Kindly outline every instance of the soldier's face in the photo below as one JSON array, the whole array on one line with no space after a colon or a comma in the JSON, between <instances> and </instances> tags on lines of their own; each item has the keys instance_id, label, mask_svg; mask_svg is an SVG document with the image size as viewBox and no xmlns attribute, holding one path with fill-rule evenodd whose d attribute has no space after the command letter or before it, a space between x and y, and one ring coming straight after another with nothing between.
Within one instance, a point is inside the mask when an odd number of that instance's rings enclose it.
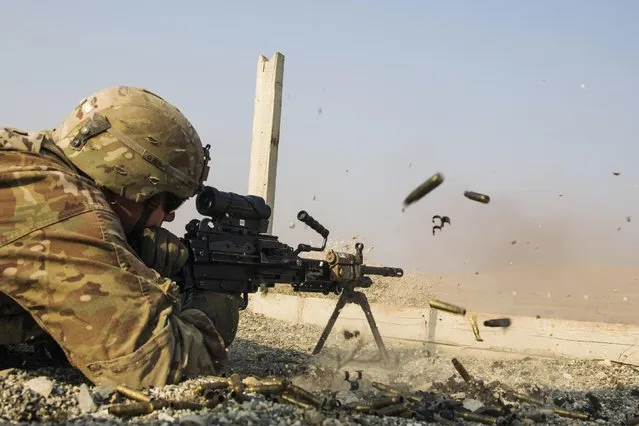
<instances>
[{"instance_id":1,"label":"soldier's face","mask_svg":"<svg viewBox=\"0 0 639 426\"><path fill-rule=\"evenodd\" d=\"M174 220L175 216L175 212L169 212L168 214L163 203L160 207L156 208L150 216L147 222L146 227L157 226L161 226L163 222L170 222Z\"/></svg>"},{"instance_id":2,"label":"soldier's face","mask_svg":"<svg viewBox=\"0 0 639 426\"><path fill-rule=\"evenodd\" d=\"M144 203L136 203L118 196L118 202L115 204L113 209L120 219L127 234L132 230L144 211ZM172 211L167 213L164 201L158 207L154 209L146 223L145 227L157 226L161 226L163 222L170 222L174 220L176 214Z\"/></svg>"}]
</instances>

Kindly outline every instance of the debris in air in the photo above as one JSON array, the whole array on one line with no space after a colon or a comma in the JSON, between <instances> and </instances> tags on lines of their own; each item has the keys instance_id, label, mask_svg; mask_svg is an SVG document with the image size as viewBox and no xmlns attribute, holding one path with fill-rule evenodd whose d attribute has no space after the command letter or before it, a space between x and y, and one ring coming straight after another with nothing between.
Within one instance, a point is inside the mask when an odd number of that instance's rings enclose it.
<instances>
[{"instance_id":1,"label":"debris in air","mask_svg":"<svg viewBox=\"0 0 639 426\"><path fill-rule=\"evenodd\" d=\"M359 330L350 331L348 330L344 330L343 333L345 340L349 340L353 338L358 337L360 333Z\"/></svg>"},{"instance_id":2,"label":"debris in air","mask_svg":"<svg viewBox=\"0 0 639 426\"><path fill-rule=\"evenodd\" d=\"M439 220L439 225L435 224L432 228L432 232L434 236L437 230L441 230L444 226L446 223L450 225L451 224L450 220L451 219L447 216L434 215L432 218L432 223L435 223L436 220Z\"/></svg>"},{"instance_id":3,"label":"debris in air","mask_svg":"<svg viewBox=\"0 0 639 426\"><path fill-rule=\"evenodd\" d=\"M490 202L490 197L487 195L471 191L465 191L464 194L465 197L471 200L487 204Z\"/></svg>"},{"instance_id":4,"label":"debris in air","mask_svg":"<svg viewBox=\"0 0 639 426\"><path fill-rule=\"evenodd\" d=\"M290 222L289 224L289 228L292 229L296 228L295 227L295 222Z\"/></svg>"},{"instance_id":5,"label":"debris in air","mask_svg":"<svg viewBox=\"0 0 639 426\"><path fill-rule=\"evenodd\" d=\"M626 220L627 222L631 222L632 219L631 216L626 216Z\"/></svg>"},{"instance_id":6,"label":"debris in air","mask_svg":"<svg viewBox=\"0 0 639 426\"><path fill-rule=\"evenodd\" d=\"M356 370L357 375L355 379L351 379L349 371L344 371L345 377L345 381L349 382L351 391L360 389L359 388L359 384L362 377L362 370Z\"/></svg>"},{"instance_id":7,"label":"debris in air","mask_svg":"<svg viewBox=\"0 0 639 426\"><path fill-rule=\"evenodd\" d=\"M433 175L420 185L408 194L403 203L404 207L403 207L402 211L411 204L419 200L436 188L444 181L444 176L439 172Z\"/></svg>"},{"instance_id":8,"label":"debris in air","mask_svg":"<svg viewBox=\"0 0 639 426\"><path fill-rule=\"evenodd\" d=\"M450 220L451 219L447 216L434 215L432 218L432 223L435 223L435 220L439 220L440 222L441 223L437 226L443 227L445 223L451 224Z\"/></svg>"},{"instance_id":9,"label":"debris in air","mask_svg":"<svg viewBox=\"0 0 639 426\"><path fill-rule=\"evenodd\" d=\"M617 171L613 172L613 175L618 176L620 175L620 172L615 172Z\"/></svg>"}]
</instances>

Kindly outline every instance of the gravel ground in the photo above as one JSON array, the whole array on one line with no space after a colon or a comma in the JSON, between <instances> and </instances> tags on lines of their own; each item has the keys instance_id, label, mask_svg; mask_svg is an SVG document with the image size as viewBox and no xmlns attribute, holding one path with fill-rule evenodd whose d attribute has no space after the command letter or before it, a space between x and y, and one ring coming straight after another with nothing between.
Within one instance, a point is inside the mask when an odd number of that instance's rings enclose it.
<instances>
[{"instance_id":1,"label":"gravel ground","mask_svg":"<svg viewBox=\"0 0 639 426\"><path fill-rule=\"evenodd\" d=\"M10 358L17 366L0 371L0 423L49 424L55 423L112 425L135 424L167 425L174 424L197 425L220 424L261 425L342 424L393 425L442 424L474 424L464 420L450 421L463 405L466 412L490 413L491 406L501 408L501 416L495 424L533 424L535 419L540 424L622 424L637 413L639 398L639 376L635 367L606 361L585 361L507 357L416 345L387 345L395 364L391 367L383 367L373 342L365 335L348 338L346 330L334 330L323 351L315 357L310 354L321 331L321 327L284 323L246 311L242 315L239 333L231 351L231 371L243 378L288 377L295 385L327 398L328 404L321 410L299 408L289 403L267 400L264 396L249 393L250 401L239 403L230 399L213 408L190 410L163 408L149 414L126 419L116 417L108 412L108 405L128 401L125 397L109 388L93 386L78 373L64 365L42 368L26 367L36 362L34 354L24 347L11 348ZM372 386L376 382L384 383L425 402L412 404L418 418L385 417L357 412L352 409L353 404L365 404L384 394ZM196 400L195 390L198 385L216 380L212 377L202 377L174 385L145 391L153 399ZM553 414L552 406L590 414L590 421L574 420ZM456 371L451 361L452 356L457 358L473 378L467 384ZM512 391L529 394L543 403L544 407L521 402Z\"/></svg>"}]
</instances>

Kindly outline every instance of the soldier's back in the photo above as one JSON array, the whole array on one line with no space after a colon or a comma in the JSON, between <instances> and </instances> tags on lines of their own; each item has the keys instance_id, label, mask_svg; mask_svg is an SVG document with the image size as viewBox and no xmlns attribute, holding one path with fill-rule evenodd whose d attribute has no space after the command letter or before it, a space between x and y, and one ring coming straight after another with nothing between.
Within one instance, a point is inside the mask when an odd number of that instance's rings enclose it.
<instances>
[{"instance_id":1,"label":"soldier's back","mask_svg":"<svg viewBox=\"0 0 639 426\"><path fill-rule=\"evenodd\" d=\"M42 252L32 245L27 252L21 249L26 243L25 238L36 243L46 241L46 232L49 227L75 214L96 207L105 208L107 203L101 193L93 189L87 190L86 179L78 175L76 170L56 154L48 131L36 132L27 132L12 128L0 128L0 345L33 342L49 338L29 313L9 296L8 279L16 270L29 278L45 272L46 262L33 261L30 257L39 256L43 261ZM35 233L41 234L31 239L27 237Z\"/></svg>"}]
</instances>

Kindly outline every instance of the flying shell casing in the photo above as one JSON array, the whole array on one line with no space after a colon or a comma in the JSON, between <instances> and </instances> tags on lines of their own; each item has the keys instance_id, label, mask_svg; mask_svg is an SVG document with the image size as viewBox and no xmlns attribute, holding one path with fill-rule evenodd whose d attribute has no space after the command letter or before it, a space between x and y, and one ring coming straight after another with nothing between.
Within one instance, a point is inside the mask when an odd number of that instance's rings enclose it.
<instances>
[{"instance_id":1,"label":"flying shell casing","mask_svg":"<svg viewBox=\"0 0 639 426\"><path fill-rule=\"evenodd\" d=\"M510 391L509 393L514 397L519 400L533 405L542 406L544 405L544 403L532 397L525 394L514 391Z\"/></svg>"},{"instance_id":2,"label":"flying shell casing","mask_svg":"<svg viewBox=\"0 0 639 426\"><path fill-rule=\"evenodd\" d=\"M393 396L388 396L375 399L370 402L370 407L374 410L380 409L388 406L403 403L405 402L405 398L400 395L391 395Z\"/></svg>"},{"instance_id":3,"label":"flying shell casing","mask_svg":"<svg viewBox=\"0 0 639 426\"><path fill-rule=\"evenodd\" d=\"M378 382L372 382L371 384L373 388L378 389L378 390L395 394L399 394L402 392L401 391L389 385Z\"/></svg>"},{"instance_id":4,"label":"flying shell casing","mask_svg":"<svg viewBox=\"0 0 639 426\"><path fill-rule=\"evenodd\" d=\"M511 322L510 318L496 318L498 319L493 319L485 320L483 323L484 326L489 327L497 327L506 328L510 326Z\"/></svg>"},{"instance_id":5,"label":"flying shell casing","mask_svg":"<svg viewBox=\"0 0 639 426\"><path fill-rule=\"evenodd\" d=\"M298 407L308 409L315 408L313 405L307 402L302 398L296 395L291 394L287 392L281 395L281 399L287 402L297 405Z\"/></svg>"},{"instance_id":6,"label":"flying shell casing","mask_svg":"<svg viewBox=\"0 0 639 426\"><path fill-rule=\"evenodd\" d=\"M453 359L451 360L453 365L456 370L464 380L464 381L468 382L472 380L472 378L465 368L464 367L460 362L460 361L455 358L451 358Z\"/></svg>"},{"instance_id":7,"label":"flying shell casing","mask_svg":"<svg viewBox=\"0 0 639 426\"><path fill-rule=\"evenodd\" d=\"M155 409L153 404L151 402L143 401L138 401L133 403L116 404L108 407L108 412L113 415L119 417L131 417L144 415L152 413Z\"/></svg>"},{"instance_id":8,"label":"flying shell casing","mask_svg":"<svg viewBox=\"0 0 639 426\"><path fill-rule=\"evenodd\" d=\"M318 409L322 407L324 403L324 401L310 392L298 386L290 384L286 389L286 393L293 396L293 397L300 398L307 401Z\"/></svg>"},{"instance_id":9,"label":"flying shell casing","mask_svg":"<svg viewBox=\"0 0 639 426\"><path fill-rule=\"evenodd\" d=\"M484 424L496 424L497 418L485 415L478 414L470 412L457 412L457 416L462 418L465 420L476 422Z\"/></svg>"},{"instance_id":10,"label":"flying shell casing","mask_svg":"<svg viewBox=\"0 0 639 426\"><path fill-rule=\"evenodd\" d=\"M433 175L408 194L403 203L404 207L408 206L419 200L432 191L438 187L444 180L444 175L438 172Z\"/></svg>"},{"instance_id":11,"label":"flying shell casing","mask_svg":"<svg viewBox=\"0 0 639 426\"><path fill-rule=\"evenodd\" d=\"M259 384L264 385L282 385L285 387L287 387L293 383L290 380L286 379L279 379L272 378L268 379L264 379L259 381Z\"/></svg>"},{"instance_id":12,"label":"flying shell casing","mask_svg":"<svg viewBox=\"0 0 639 426\"><path fill-rule=\"evenodd\" d=\"M212 391L224 389L228 388L231 384L227 381L216 381L212 382L206 383L196 386L195 391L196 395L200 395L202 396L208 391Z\"/></svg>"},{"instance_id":13,"label":"flying shell casing","mask_svg":"<svg viewBox=\"0 0 639 426\"><path fill-rule=\"evenodd\" d=\"M499 406L487 405L489 406L484 406L474 411L477 414L486 415L494 417L497 417L506 415L505 409Z\"/></svg>"},{"instance_id":14,"label":"flying shell casing","mask_svg":"<svg viewBox=\"0 0 639 426\"><path fill-rule=\"evenodd\" d=\"M357 403L359 404L349 405L348 407L358 412L365 413L369 413L372 409L373 408L369 405L365 404L361 404Z\"/></svg>"},{"instance_id":15,"label":"flying shell casing","mask_svg":"<svg viewBox=\"0 0 639 426\"><path fill-rule=\"evenodd\" d=\"M484 340L480 337L478 325L476 316L474 315L473 314L470 318L471 327L475 337L476 341L481 342Z\"/></svg>"},{"instance_id":16,"label":"flying shell casing","mask_svg":"<svg viewBox=\"0 0 639 426\"><path fill-rule=\"evenodd\" d=\"M583 420L585 421L590 419L589 415L585 413L577 411L558 408L554 408L553 413L560 416L574 419L579 420Z\"/></svg>"},{"instance_id":17,"label":"flying shell casing","mask_svg":"<svg viewBox=\"0 0 639 426\"><path fill-rule=\"evenodd\" d=\"M406 398L408 401L415 402L422 402L423 400L424 399L416 395L407 395Z\"/></svg>"},{"instance_id":18,"label":"flying shell casing","mask_svg":"<svg viewBox=\"0 0 639 426\"><path fill-rule=\"evenodd\" d=\"M236 373L233 373L229 378L228 382L233 392L239 393L243 392L244 388L244 384L242 382L240 375Z\"/></svg>"},{"instance_id":19,"label":"flying shell casing","mask_svg":"<svg viewBox=\"0 0 639 426\"><path fill-rule=\"evenodd\" d=\"M374 414L381 416L395 416L403 413L409 410L409 407L404 403L398 403L400 404L395 404L382 407L373 411Z\"/></svg>"},{"instance_id":20,"label":"flying shell casing","mask_svg":"<svg viewBox=\"0 0 639 426\"><path fill-rule=\"evenodd\" d=\"M429 299L429 306L434 309L440 310L455 314L462 315L466 315L466 308L461 307L441 301L434 299Z\"/></svg>"},{"instance_id":21,"label":"flying shell casing","mask_svg":"<svg viewBox=\"0 0 639 426\"><path fill-rule=\"evenodd\" d=\"M261 383L256 385L250 385L246 386L246 392L250 393L267 394L282 393L288 387L285 383L273 384L265 384Z\"/></svg>"},{"instance_id":22,"label":"flying shell casing","mask_svg":"<svg viewBox=\"0 0 639 426\"><path fill-rule=\"evenodd\" d=\"M116 390L120 393L130 399L141 402L150 402L151 398L143 393L139 391L132 389L122 385L116 386Z\"/></svg>"},{"instance_id":23,"label":"flying shell casing","mask_svg":"<svg viewBox=\"0 0 639 426\"><path fill-rule=\"evenodd\" d=\"M490 196L483 194L471 191L465 191L464 194L465 197L471 200L486 204L490 203Z\"/></svg>"}]
</instances>

